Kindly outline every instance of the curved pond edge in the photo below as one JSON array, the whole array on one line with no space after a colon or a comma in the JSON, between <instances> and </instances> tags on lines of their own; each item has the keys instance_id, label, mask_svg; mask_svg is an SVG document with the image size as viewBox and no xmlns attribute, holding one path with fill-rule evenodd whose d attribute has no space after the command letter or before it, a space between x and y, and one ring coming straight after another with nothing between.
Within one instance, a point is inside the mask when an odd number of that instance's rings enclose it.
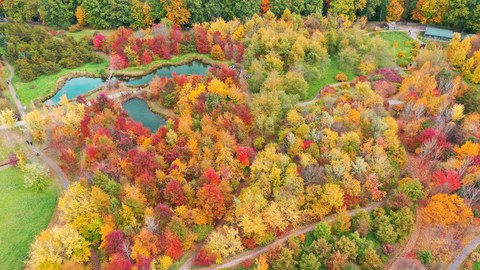
<instances>
[{"instance_id":1,"label":"curved pond edge","mask_svg":"<svg viewBox=\"0 0 480 270\"><path fill-rule=\"evenodd\" d=\"M72 79L83 77L96 78L107 79L108 75L103 74L99 74L88 72L71 72L61 77L57 80L56 89L52 92L47 95L40 98L40 102L43 103L48 100L50 99L58 93L65 84L68 81ZM101 89L103 87L98 87L86 93L84 96L90 95L95 92Z\"/></svg>"},{"instance_id":2,"label":"curved pond edge","mask_svg":"<svg viewBox=\"0 0 480 270\"><path fill-rule=\"evenodd\" d=\"M176 116L173 110L163 106L163 110L154 107L151 101L146 98L141 94L129 94L131 95L126 95L119 98L118 99L118 104L120 104L121 108L124 109L123 106L124 103L132 99L140 99L144 100L148 107L151 112L163 117L167 121L170 119L174 119Z\"/></svg>"},{"instance_id":3,"label":"curved pond edge","mask_svg":"<svg viewBox=\"0 0 480 270\"><path fill-rule=\"evenodd\" d=\"M147 69L143 70L135 71L130 71L118 70L113 72L113 76L123 77L128 78L132 78L145 76L161 68L169 66L179 66L188 64L192 62L197 61L207 65L215 65L228 64L232 62L228 61L220 61L214 60L206 55L187 55L184 59L177 61L179 62L171 63L167 62L159 63L154 64Z\"/></svg>"},{"instance_id":4,"label":"curved pond edge","mask_svg":"<svg viewBox=\"0 0 480 270\"><path fill-rule=\"evenodd\" d=\"M138 71L125 71L119 70L113 72L113 76L123 77L128 78L133 78L138 77L145 76L161 68L168 66L177 66L184 65L190 63L194 61L198 61L208 65L213 65L230 64L232 61L220 61L214 60L210 58L206 55L190 55L177 62L173 63L163 62L165 63L158 63L154 64L150 67L144 70ZM72 72L65 75L61 77L57 80L56 89L52 92L47 95L40 98L40 102L43 103L51 98L57 94L68 80L80 77L86 77L107 79L110 74L100 74L89 72L83 72ZM87 96L101 89L102 87L90 91L82 96ZM132 86L135 87L142 87L140 86Z\"/></svg>"},{"instance_id":5,"label":"curved pond edge","mask_svg":"<svg viewBox=\"0 0 480 270\"><path fill-rule=\"evenodd\" d=\"M125 103L131 100L136 99L140 99L144 101L148 108L152 113L157 115L161 117L165 120L165 125L162 126L168 126L169 120L174 119L176 116L173 111L167 108L166 107L166 111L164 111L153 108L151 102L144 97L140 95L128 95L130 96L125 96L118 101L118 103L122 109L126 112L126 109L123 107ZM156 133L157 132L152 132L152 134ZM159 129L162 127L160 125Z\"/></svg>"}]
</instances>

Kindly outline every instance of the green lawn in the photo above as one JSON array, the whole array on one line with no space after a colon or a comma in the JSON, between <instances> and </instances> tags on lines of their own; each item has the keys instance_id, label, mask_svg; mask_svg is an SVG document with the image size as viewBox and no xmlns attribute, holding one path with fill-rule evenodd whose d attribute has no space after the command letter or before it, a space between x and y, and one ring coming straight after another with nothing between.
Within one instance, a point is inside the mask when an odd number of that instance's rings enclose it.
<instances>
[{"instance_id":1,"label":"green lawn","mask_svg":"<svg viewBox=\"0 0 480 270\"><path fill-rule=\"evenodd\" d=\"M7 269L12 270L24 268L24 263L28 256L29 247L37 234L47 226L51 218L56 205L57 197L56 191L52 183L45 191L38 193L28 190L23 187L23 176L21 171L17 168L10 168L0 171L0 188L1 192L0 201L0 252L2 259L0 262L0 269Z\"/></svg>"},{"instance_id":2,"label":"green lawn","mask_svg":"<svg viewBox=\"0 0 480 270\"><path fill-rule=\"evenodd\" d=\"M352 80L355 76L352 71L347 71L340 69L337 57L332 57L329 64L324 73L323 76L314 81L313 81L308 84L308 91L307 96L304 100L310 100L314 98L317 94L324 86L337 83L335 76L339 73L344 73L348 76L348 80Z\"/></svg>"},{"instance_id":3,"label":"green lawn","mask_svg":"<svg viewBox=\"0 0 480 270\"><path fill-rule=\"evenodd\" d=\"M25 83L20 81L20 80L16 73L12 81L14 85L20 100L23 104L27 106L31 104L31 102L35 100L45 96L55 91L58 79L63 76L69 73L74 72L89 72L94 73L101 74L105 73L108 67L108 62L104 59L102 63L98 64L89 63L77 68L71 69L63 69L56 73L52 75L43 75L34 80L30 82Z\"/></svg>"},{"instance_id":4,"label":"green lawn","mask_svg":"<svg viewBox=\"0 0 480 270\"><path fill-rule=\"evenodd\" d=\"M116 30L112 30L108 29L106 30L88 29L84 29L84 30L77 32L67 32L67 34L65 35L73 37L75 40L79 40L83 38L84 37L93 37L94 33L97 32L102 34L106 36L107 37L115 31Z\"/></svg>"},{"instance_id":5,"label":"green lawn","mask_svg":"<svg viewBox=\"0 0 480 270\"><path fill-rule=\"evenodd\" d=\"M400 31L394 32L396 31L391 31L393 32L380 32L380 37L389 43L390 47L392 51L393 55L392 55L396 60L397 64L403 60L398 58L397 59L397 54L402 51L405 53L405 57L402 59L407 59L406 60L410 59L411 55L411 50L413 46L409 44L407 46L406 41L408 44L408 42L413 40L408 34L408 33ZM393 46L394 42L398 42L398 48L394 48Z\"/></svg>"}]
</instances>

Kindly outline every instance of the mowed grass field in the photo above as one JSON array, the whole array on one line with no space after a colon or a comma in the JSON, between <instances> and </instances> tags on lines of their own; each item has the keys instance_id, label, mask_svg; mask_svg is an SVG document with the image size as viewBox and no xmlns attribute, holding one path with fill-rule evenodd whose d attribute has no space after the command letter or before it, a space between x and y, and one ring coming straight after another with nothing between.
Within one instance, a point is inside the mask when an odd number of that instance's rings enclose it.
<instances>
[{"instance_id":1,"label":"mowed grass field","mask_svg":"<svg viewBox=\"0 0 480 270\"><path fill-rule=\"evenodd\" d=\"M35 237L42 230L46 228L51 218L56 205L57 197L56 190L52 183L45 191L37 193L23 187L23 174L20 169L11 167L0 171L0 258L0 269L10 270L23 269L24 264L28 257L29 248Z\"/></svg>"},{"instance_id":2,"label":"mowed grass field","mask_svg":"<svg viewBox=\"0 0 480 270\"><path fill-rule=\"evenodd\" d=\"M380 37L384 40L389 44L393 54L392 57L396 58L396 62L399 63L403 60L399 58L397 58L398 53L403 51L405 53L405 57L402 59L409 60L411 57L411 50L413 47L411 43L410 42L414 40L408 35L408 33L400 31L394 31L390 32L380 32ZM394 42L397 42L398 46L397 49L393 47Z\"/></svg>"},{"instance_id":3,"label":"mowed grass field","mask_svg":"<svg viewBox=\"0 0 480 270\"><path fill-rule=\"evenodd\" d=\"M58 72L54 74L50 75L43 75L30 82L21 82L19 78L16 73L12 81L21 102L25 105L29 106L33 100L39 99L55 91L58 79L63 76L69 73L74 72L87 72L101 74L105 73L108 67L109 63L104 59L103 62L98 64L89 63L77 68L71 69L62 69Z\"/></svg>"},{"instance_id":4,"label":"mowed grass field","mask_svg":"<svg viewBox=\"0 0 480 270\"><path fill-rule=\"evenodd\" d=\"M329 63L321 77L316 80L312 81L308 84L308 89L307 96L304 100L310 100L314 98L322 88L328 85L337 83L335 76L339 73L343 73L347 75L348 81L352 80L355 76L353 72L349 71L342 70L339 66L338 62L338 58L335 56L331 58Z\"/></svg>"}]
</instances>

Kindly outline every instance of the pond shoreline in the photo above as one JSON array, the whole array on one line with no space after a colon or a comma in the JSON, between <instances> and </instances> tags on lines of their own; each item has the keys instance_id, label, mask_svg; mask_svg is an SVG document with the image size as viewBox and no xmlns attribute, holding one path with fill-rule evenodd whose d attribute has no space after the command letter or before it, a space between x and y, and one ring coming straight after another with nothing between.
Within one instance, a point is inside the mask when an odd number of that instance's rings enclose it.
<instances>
[{"instance_id":1,"label":"pond shoreline","mask_svg":"<svg viewBox=\"0 0 480 270\"><path fill-rule=\"evenodd\" d=\"M143 127L148 128L152 133L156 133L162 126L166 126L168 118L163 115L158 113L154 110L152 110L148 102L144 98L137 96L132 95L132 96L126 98L120 102L119 102L121 107L133 121L141 123ZM143 108L149 111L151 115L155 115L156 119L149 119L148 114L142 113L141 116L135 116L134 111L129 112L129 109L125 107L125 104L129 102L133 102L135 101L139 101L143 103L139 106L146 106ZM130 110L141 109L141 107L131 107ZM156 123L152 123L153 120ZM155 125L156 126L152 126L152 124ZM156 127L157 125L158 123L158 127ZM131 105L134 106L136 105Z\"/></svg>"},{"instance_id":2,"label":"pond shoreline","mask_svg":"<svg viewBox=\"0 0 480 270\"><path fill-rule=\"evenodd\" d=\"M144 70L138 71L124 71L120 70L112 72L112 76L118 77L120 79L128 79L146 76L162 68L167 67L174 67L188 64L197 61L203 64L212 66L224 64L228 62L218 61L211 59L206 56L202 55L192 55L185 57L186 58L174 63L160 63L154 64L150 67ZM77 78L83 77L96 78L100 78L104 80L108 78L109 74L100 74L89 72L72 72L59 78L57 82L55 91L45 96L40 99L40 103L43 103L55 96L64 86L68 81ZM104 87L102 86L85 93L83 96L87 96L92 94L98 91ZM133 85L131 86L136 88L144 86L146 85Z\"/></svg>"}]
</instances>

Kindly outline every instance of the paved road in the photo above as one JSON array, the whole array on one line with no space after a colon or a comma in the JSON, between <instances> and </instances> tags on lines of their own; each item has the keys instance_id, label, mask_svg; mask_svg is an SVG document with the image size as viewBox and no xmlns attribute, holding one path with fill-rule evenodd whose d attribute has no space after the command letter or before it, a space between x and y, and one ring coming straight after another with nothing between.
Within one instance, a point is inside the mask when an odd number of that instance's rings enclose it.
<instances>
[{"instance_id":1,"label":"paved road","mask_svg":"<svg viewBox=\"0 0 480 270\"><path fill-rule=\"evenodd\" d=\"M448 270L454 270L459 269L461 265L465 260L480 244L480 236L478 236L470 242L454 260L450 265L449 264Z\"/></svg>"},{"instance_id":2,"label":"paved road","mask_svg":"<svg viewBox=\"0 0 480 270\"><path fill-rule=\"evenodd\" d=\"M252 250L247 251L243 253L233 257L225 260L223 264L213 266L206 268L201 269L223 269L233 267L239 264L248 259L252 259L258 256L263 253L267 252L271 247L285 242L291 237L300 235L312 231L315 227L317 223L312 224L294 231L278 239L270 244L266 246L256 248ZM374 208L382 206L385 202L379 202L373 203L363 208L355 209L348 212L348 216L352 217L359 212L363 210L368 212L374 209ZM337 215L331 215L321 221L328 222L333 222Z\"/></svg>"},{"instance_id":3,"label":"paved road","mask_svg":"<svg viewBox=\"0 0 480 270\"><path fill-rule=\"evenodd\" d=\"M38 153L40 158L52 168L59 177L61 181L61 185L64 190L68 188L69 184L66 176L58 165L41 151L37 147L27 144L28 148L33 152ZM8 87L17 108L22 117L26 117L26 113L24 108L17 96L16 92L12 84L10 83ZM10 71L10 75L8 79L11 82L14 77L15 73L13 68L7 60L4 58L2 59ZM30 134L26 130L24 133L26 140L31 140Z\"/></svg>"}]
</instances>

